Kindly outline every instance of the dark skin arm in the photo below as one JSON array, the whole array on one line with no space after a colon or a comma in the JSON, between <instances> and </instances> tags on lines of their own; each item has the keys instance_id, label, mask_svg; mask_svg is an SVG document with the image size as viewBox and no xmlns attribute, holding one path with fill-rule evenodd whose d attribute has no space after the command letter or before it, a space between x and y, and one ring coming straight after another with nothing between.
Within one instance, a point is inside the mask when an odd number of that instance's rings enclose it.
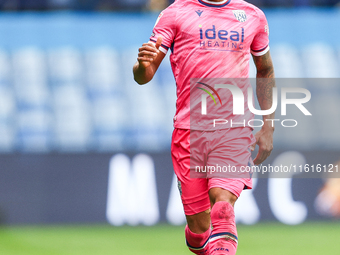
<instances>
[{"instance_id":1,"label":"dark skin arm","mask_svg":"<svg viewBox=\"0 0 340 255\"><path fill-rule=\"evenodd\" d=\"M165 56L165 54L159 50L159 48L162 42L162 37L158 37L156 44L150 43L144 43L140 49L139 47L139 52L138 56L137 61L133 67L134 78L137 83L141 85L145 84L151 81L159 66Z\"/></svg>"},{"instance_id":2,"label":"dark skin arm","mask_svg":"<svg viewBox=\"0 0 340 255\"><path fill-rule=\"evenodd\" d=\"M269 50L265 55L261 56L252 56L257 70L256 93L260 106L262 110L266 110L271 108L273 100L272 89L275 85L275 80L274 69L271 57ZM271 153L273 149L273 135L274 129L272 121L265 121L269 119L274 119L276 113L271 113L273 114L263 116L264 124L260 131L255 134L256 143L251 146L251 149L254 150L257 143L259 150L254 162L257 165L261 164Z\"/></svg>"}]
</instances>

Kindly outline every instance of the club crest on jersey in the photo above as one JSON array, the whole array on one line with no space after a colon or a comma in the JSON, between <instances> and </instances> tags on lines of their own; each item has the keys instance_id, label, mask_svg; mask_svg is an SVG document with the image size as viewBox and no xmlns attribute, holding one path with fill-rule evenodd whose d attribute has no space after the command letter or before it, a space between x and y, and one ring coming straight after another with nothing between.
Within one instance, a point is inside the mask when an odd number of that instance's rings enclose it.
<instances>
[{"instance_id":1,"label":"club crest on jersey","mask_svg":"<svg viewBox=\"0 0 340 255\"><path fill-rule=\"evenodd\" d=\"M236 19L240 22L245 22L247 20L247 16L245 11L243 10L234 10L232 11Z\"/></svg>"}]
</instances>

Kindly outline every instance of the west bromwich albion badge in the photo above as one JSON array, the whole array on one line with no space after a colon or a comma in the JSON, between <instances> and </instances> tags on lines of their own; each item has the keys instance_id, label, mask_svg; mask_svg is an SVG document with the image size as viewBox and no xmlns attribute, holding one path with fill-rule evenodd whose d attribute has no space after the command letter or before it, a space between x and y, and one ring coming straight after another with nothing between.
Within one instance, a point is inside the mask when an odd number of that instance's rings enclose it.
<instances>
[{"instance_id":1,"label":"west bromwich albion badge","mask_svg":"<svg viewBox=\"0 0 340 255\"><path fill-rule=\"evenodd\" d=\"M245 11L243 10L234 10L232 11L236 19L240 22L245 22L247 20L247 16Z\"/></svg>"}]
</instances>

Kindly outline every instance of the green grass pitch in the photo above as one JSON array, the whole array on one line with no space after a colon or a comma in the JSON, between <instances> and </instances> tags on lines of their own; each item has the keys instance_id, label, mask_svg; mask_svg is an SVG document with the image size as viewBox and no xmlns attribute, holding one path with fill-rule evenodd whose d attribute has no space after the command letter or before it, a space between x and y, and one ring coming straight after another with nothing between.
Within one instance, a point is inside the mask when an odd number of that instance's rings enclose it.
<instances>
[{"instance_id":1,"label":"green grass pitch","mask_svg":"<svg viewBox=\"0 0 340 255\"><path fill-rule=\"evenodd\" d=\"M0 255L104 255L191 255L184 244L184 237L183 226L177 227L166 225L159 225L152 227L122 227L100 226L38 226L16 227L0 227ZM238 225L239 245L237 255L299 255L340 254L340 223L335 221L330 223L307 223L296 226L288 226L277 223L263 223L252 226Z\"/></svg>"}]
</instances>

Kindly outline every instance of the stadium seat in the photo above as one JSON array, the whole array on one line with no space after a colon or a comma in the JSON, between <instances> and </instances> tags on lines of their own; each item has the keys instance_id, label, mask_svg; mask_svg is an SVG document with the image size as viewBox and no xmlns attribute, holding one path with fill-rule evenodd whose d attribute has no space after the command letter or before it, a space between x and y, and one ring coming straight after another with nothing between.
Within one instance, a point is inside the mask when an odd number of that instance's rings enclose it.
<instances>
[{"instance_id":1,"label":"stadium seat","mask_svg":"<svg viewBox=\"0 0 340 255\"><path fill-rule=\"evenodd\" d=\"M48 85L45 53L37 48L22 48L13 53L13 61L14 85L18 112L16 117L17 127L17 140L16 142L20 150L27 151L37 151L42 152L49 151L51 139L52 121L50 99L50 93Z\"/></svg>"},{"instance_id":2,"label":"stadium seat","mask_svg":"<svg viewBox=\"0 0 340 255\"><path fill-rule=\"evenodd\" d=\"M36 48L25 48L15 52L13 55L13 62L14 84L15 89L19 103L29 106L32 105L37 106L44 107L49 100L49 94L47 80L47 73L46 66L45 57L44 53L40 50Z\"/></svg>"},{"instance_id":3,"label":"stadium seat","mask_svg":"<svg viewBox=\"0 0 340 255\"><path fill-rule=\"evenodd\" d=\"M87 81L89 92L90 102L93 109L93 137L96 148L101 151L110 150L122 150L124 147L124 142L129 129L128 118L130 117L126 114L128 107L128 103L125 96L125 89L121 82L120 59L119 55L116 50L109 47L100 47L86 52L86 59Z\"/></svg>"},{"instance_id":4,"label":"stadium seat","mask_svg":"<svg viewBox=\"0 0 340 255\"><path fill-rule=\"evenodd\" d=\"M130 128L131 128L128 121L129 119L129 115L127 115L127 111L128 105L124 97L114 97L110 95L104 97L98 97L92 101L93 113L93 133L95 141L95 146L99 151L116 150L121 150L125 149L124 144L126 135Z\"/></svg>"},{"instance_id":5,"label":"stadium seat","mask_svg":"<svg viewBox=\"0 0 340 255\"><path fill-rule=\"evenodd\" d=\"M89 87L91 93L104 93L104 94L122 90L120 82L120 77L121 79L119 64L120 66L120 60L117 51L111 48L107 47L101 47L86 52L86 65L87 83Z\"/></svg>"},{"instance_id":6,"label":"stadium seat","mask_svg":"<svg viewBox=\"0 0 340 255\"><path fill-rule=\"evenodd\" d=\"M72 86L68 85L59 85L54 88L54 101L55 123L55 141L57 145L57 148L63 151L70 151L74 150L79 151L85 151L88 147L92 130L91 117L91 109L88 102L85 88L80 86Z\"/></svg>"},{"instance_id":7,"label":"stadium seat","mask_svg":"<svg viewBox=\"0 0 340 255\"><path fill-rule=\"evenodd\" d=\"M40 108L32 109L26 108L28 109L21 109L17 115L18 137L18 143L19 149L23 151L36 152L49 152L51 148L51 123L52 125L51 113Z\"/></svg>"},{"instance_id":8,"label":"stadium seat","mask_svg":"<svg viewBox=\"0 0 340 255\"><path fill-rule=\"evenodd\" d=\"M51 50L48 54L51 86L53 93L54 99L55 137L54 137L57 148L63 151L83 151L87 149L90 141L91 141L90 136L92 131L91 114L91 110L88 98L84 68L83 56L79 50L71 47L62 48Z\"/></svg>"},{"instance_id":9,"label":"stadium seat","mask_svg":"<svg viewBox=\"0 0 340 255\"><path fill-rule=\"evenodd\" d=\"M302 56L304 65L306 68L306 77L313 78L336 78L340 77L340 68L334 49L330 45L322 43L314 44L305 47L302 51Z\"/></svg>"},{"instance_id":10,"label":"stadium seat","mask_svg":"<svg viewBox=\"0 0 340 255\"><path fill-rule=\"evenodd\" d=\"M48 56L48 61L50 73L50 77L52 85L56 85L60 84L62 85L66 83L70 83L74 85L76 84L80 85L83 81L83 60L80 51L74 48L70 47L66 47L64 48L56 49L49 51Z\"/></svg>"},{"instance_id":11,"label":"stadium seat","mask_svg":"<svg viewBox=\"0 0 340 255\"><path fill-rule=\"evenodd\" d=\"M302 65L300 56L298 50L298 49L291 45L287 44L283 44L281 45L276 45L271 48L271 53L275 69L275 76L278 78L300 78L304 77Z\"/></svg>"},{"instance_id":12,"label":"stadium seat","mask_svg":"<svg viewBox=\"0 0 340 255\"><path fill-rule=\"evenodd\" d=\"M14 150L15 142L16 129L15 124L15 113L16 104L14 95L13 90L8 86L4 86L2 83L0 86L0 152L9 152Z\"/></svg>"},{"instance_id":13,"label":"stadium seat","mask_svg":"<svg viewBox=\"0 0 340 255\"><path fill-rule=\"evenodd\" d=\"M9 56L4 50L0 50L0 152L9 152L15 149L15 141L16 129L15 125L16 103L15 97L12 85L10 79L11 72L10 65L11 67Z\"/></svg>"}]
</instances>

